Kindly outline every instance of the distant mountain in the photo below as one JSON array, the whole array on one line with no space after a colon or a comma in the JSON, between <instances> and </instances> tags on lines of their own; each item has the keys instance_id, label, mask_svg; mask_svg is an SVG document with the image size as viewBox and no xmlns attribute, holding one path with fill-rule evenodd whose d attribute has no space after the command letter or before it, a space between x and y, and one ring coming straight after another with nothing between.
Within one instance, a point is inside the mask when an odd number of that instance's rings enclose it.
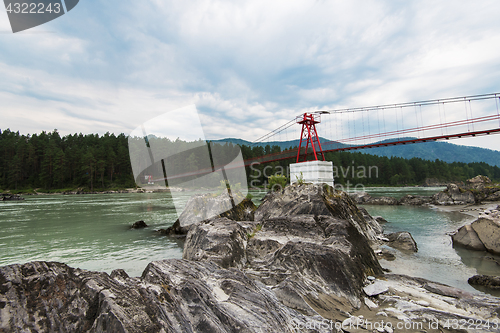
<instances>
[{"instance_id":1,"label":"distant mountain","mask_svg":"<svg viewBox=\"0 0 500 333\"><path fill-rule=\"evenodd\" d=\"M391 157L393 156L408 159L415 157L432 161L438 159L445 162L462 162L466 163L477 162L484 162L490 165L500 166L500 151L493 150L477 147L463 146L440 141L430 142L365 149L360 149L355 151L374 155ZM278 145L282 149L298 146L299 140L295 140L282 142L280 141L264 142L256 144L262 146L271 145L269 146ZM214 140L211 141L221 143L230 142L234 144L250 146L252 143L245 140L233 138L226 139ZM324 138L320 138L320 143L330 141ZM340 144L333 142L332 146L338 147ZM323 148L327 150L330 144L327 144Z\"/></svg>"},{"instance_id":2,"label":"distant mountain","mask_svg":"<svg viewBox=\"0 0 500 333\"><path fill-rule=\"evenodd\" d=\"M286 148L292 148L299 145L299 140L297 139L298 140L284 141L277 141L263 142L256 144L255 145L265 147L266 145L275 146L279 146L282 150ZM251 146L250 145L254 146L254 145L253 143L245 140L233 138L228 138L224 139L214 140L209 140L216 143L223 143L230 142L234 144ZM329 142L329 140L320 137L320 141L323 145L324 142ZM338 145L338 143L335 144Z\"/></svg>"}]
</instances>

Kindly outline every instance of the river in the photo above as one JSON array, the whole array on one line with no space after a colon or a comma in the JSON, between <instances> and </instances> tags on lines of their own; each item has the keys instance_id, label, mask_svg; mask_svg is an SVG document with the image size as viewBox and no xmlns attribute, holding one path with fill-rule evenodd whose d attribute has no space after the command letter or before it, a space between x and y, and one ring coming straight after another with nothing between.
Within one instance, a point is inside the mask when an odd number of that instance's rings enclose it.
<instances>
[{"instance_id":1,"label":"river","mask_svg":"<svg viewBox=\"0 0 500 333\"><path fill-rule=\"evenodd\" d=\"M38 260L63 262L71 266L84 269L110 272L114 269L123 268L130 276L139 276L150 261L172 258L182 258L182 241L156 234L154 230L171 226L177 217L172 200L167 193L129 193L122 194L54 195L25 196L26 201L14 201L0 202L0 266ZM444 212L434 208L397 206L366 206L366 208L372 216L382 216L389 221L384 226L385 232L410 231L417 243L419 251L414 254L396 252L396 261L381 261L382 266L394 272L417 276L444 283L470 291L475 291L467 282L467 278L478 273L483 274L500 275L500 266L490 259L500 258L489 254L453 248L449 234L473 218L460 213ZM432 195L441 188L365 188L372 196L387 195L399 198L406 194ZM150 227L138 230L129 228L137 220L144 220ZM265 193L252 192L256 204ZM182 197L185 203L193 193L185 192Z\"/></svg>"}]
</instances>

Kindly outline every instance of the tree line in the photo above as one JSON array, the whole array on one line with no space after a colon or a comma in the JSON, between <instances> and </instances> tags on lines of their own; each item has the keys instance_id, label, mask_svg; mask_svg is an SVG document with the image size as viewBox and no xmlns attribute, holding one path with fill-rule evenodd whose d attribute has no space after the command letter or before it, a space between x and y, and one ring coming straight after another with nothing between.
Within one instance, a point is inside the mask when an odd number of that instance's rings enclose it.
<instances>
[{"instance_id":1,"label":"tree line","mask_svg":"<svg viewBox=\"0 0 500 333\"><path fill-rule=\"evenodd\" d=\"M437 159L432 161L419 158L408 159L397 157L378 156L359 152L329 152L325 154L325 160L333 162L335 183L345 185L348 181L352 184L383 186L421 185L429 179L444 183L465 181L478 175L487 176L494 181L500 182L500 168L483 162L464 163L460 162L447 163ZM265 183L268 177L273 174L286 174L290 163L295 163L294 158L270 163L263 165L254 165L246 168L249 185L253 180L253 184ZM280 146L246 146L241 147L245 159L258 157L266 154L280 152Z\"/></svg>"},{"instance_id":2,"label":"tree line","mask_svg":"<svg viewBox=\"0 0 500 333\"><path fill-rule=\"evenodd\" d=\"M56 130L48 133L43 130L40 134L24 135L7 129L0 132L0 189L25 190L39 188L46 190L59 189L71 189L81 187L86 190L132 187L135 185L132 175L128 150L127 138L123 133L117 136L107 133L102 136L95 134L77 134L61 137Z\"/></svg>"},{"instance_id":3,"label":"tree line","mask_svg":"<svg viewBox=\"0 0 500 333\"><path fill-rule=\"evenodd\" d=\"M39 134L25 135L7 129L0 132L0 190L15 190L26 191L37 188L44 190L65 189L103 190L136 187L129 155L129 138L124 134L115 135L108 133L101 136L97 134L72 134L61 137L57 130L48 133L44 131ZM333 162L335 180L336 184L352 183L368 185L416 185L421 184L430 177L443 182L464 181L479 174L487 176L496 181L500 181L500 168L483 162L465 163L458 162L446 163L439 160L430 161L418 158L407 159L395 157L383 157L357 152L331 152L326 154L326 159ZM265 164L255 164L246 168L248 185L253 186L261 186L266 184L268 177L274 174L286 174L290 163L294 163L294 158ZM244 160L282 151L279 146L251 146L241 145L241 150ZM222 144L217 143L212 151L217 159L223 160L225 156L235 156L236 146L230 143ZM187 171L196 164L200 164L197 168L203 168L202 161L190 155L185 158L188 162ZM181 140L169 142L171 148L188 147L187 143ZM222 156L217 157L215 151Z\"/></svg>"}]
</instances>

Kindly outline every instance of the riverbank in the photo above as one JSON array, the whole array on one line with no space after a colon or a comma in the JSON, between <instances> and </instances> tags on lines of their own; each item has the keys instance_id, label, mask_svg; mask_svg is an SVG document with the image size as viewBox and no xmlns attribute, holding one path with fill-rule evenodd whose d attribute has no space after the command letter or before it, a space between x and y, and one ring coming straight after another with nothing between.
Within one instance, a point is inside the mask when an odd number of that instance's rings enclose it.
<instances>
[{"instance_id":1,"label":"riverbank","mask_svg":"<svg viewBox=\"0 0 500 333\"><path fill-rule=\"evenodd\" d=\"M482 212L496 208L500 204L497 202L487 202L479 204L455 205L430 205L429 208L436 209L440 211L451 213L456 212L464 214L470 216L470 220L477 219Z\"/></svg>"},{"instance_id":2,"label":"riverbank","mask_svg":"<svg viewBox=\"0 0 500 333\"><path fill-rule=\"evenodd\" d=\"M94 194L111 194L134 193L159 193L182 192L186 192L186 189L177 187L149 186L150 187L134 188L128 188L109 190L104 190L92 191L84 188L68 189L56 189L46 192L40 189L34 189L26 191L15 191L7 190L0 193L4 193L7 195L24 195L28 196L35 195L71 195Z\"/></svg>"},{"instance_id":3,"label":"riverbank","mask_svg":"<svg viewBox=\"0 0 500 333\"><path fill-rule=\"evenodd\" d=\"M182 260L172 259L151 262L139 278L131 278L120 268L108 274L76 269L58 263L38 262L0 267L0 300L2 315L0 330L72 331L185 332L232 332L236 329L242 332L293 332L297 331L320 332L371 332L375 329L382 332L450 332L455 321L476 324L491 332L499 332L498 326L491 330L494 321L498 322L499 298L469 293L425 279L384 273L371 246L382 238L382 230L375 219L357 207L346 194L321 185L289 186L284 192L268 193L250 221L237 221L224 218L213 218L193 224L186 237ZM407 322L426 326L406 327Z\"/></svg>"}]
</instances>

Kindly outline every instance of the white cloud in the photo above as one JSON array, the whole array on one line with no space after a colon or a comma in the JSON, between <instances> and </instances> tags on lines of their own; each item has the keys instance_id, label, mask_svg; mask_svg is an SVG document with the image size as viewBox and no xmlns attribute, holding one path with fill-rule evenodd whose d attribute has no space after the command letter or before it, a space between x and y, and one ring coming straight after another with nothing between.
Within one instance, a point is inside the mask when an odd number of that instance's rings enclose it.
<instances>
[{"instance_id":1,"label":"white cloud","mask_svg":"<svg viewBox=\"0 0 500 333\"><path fill-rule=\"evenodd\" d=\"M81 132L128 132L141 123L162 113L194 103L200 108L207 138L238 137L253 140L307 110L374 105L497 91L500 71L500 24L496 14L500 9L498 1L417 1L399 2L375 0L365 1L253 1L204 0L185 2L150 0L140 4L125 1L82 2L66 16L31 31L56 31L43 34L0 34L0 86L2 126L25 132L58 129L64 133ZM428 121L440 118L430 113L425 115ZM1 19L0 30L9 27Z\"/></svg>"}]
</instances>

